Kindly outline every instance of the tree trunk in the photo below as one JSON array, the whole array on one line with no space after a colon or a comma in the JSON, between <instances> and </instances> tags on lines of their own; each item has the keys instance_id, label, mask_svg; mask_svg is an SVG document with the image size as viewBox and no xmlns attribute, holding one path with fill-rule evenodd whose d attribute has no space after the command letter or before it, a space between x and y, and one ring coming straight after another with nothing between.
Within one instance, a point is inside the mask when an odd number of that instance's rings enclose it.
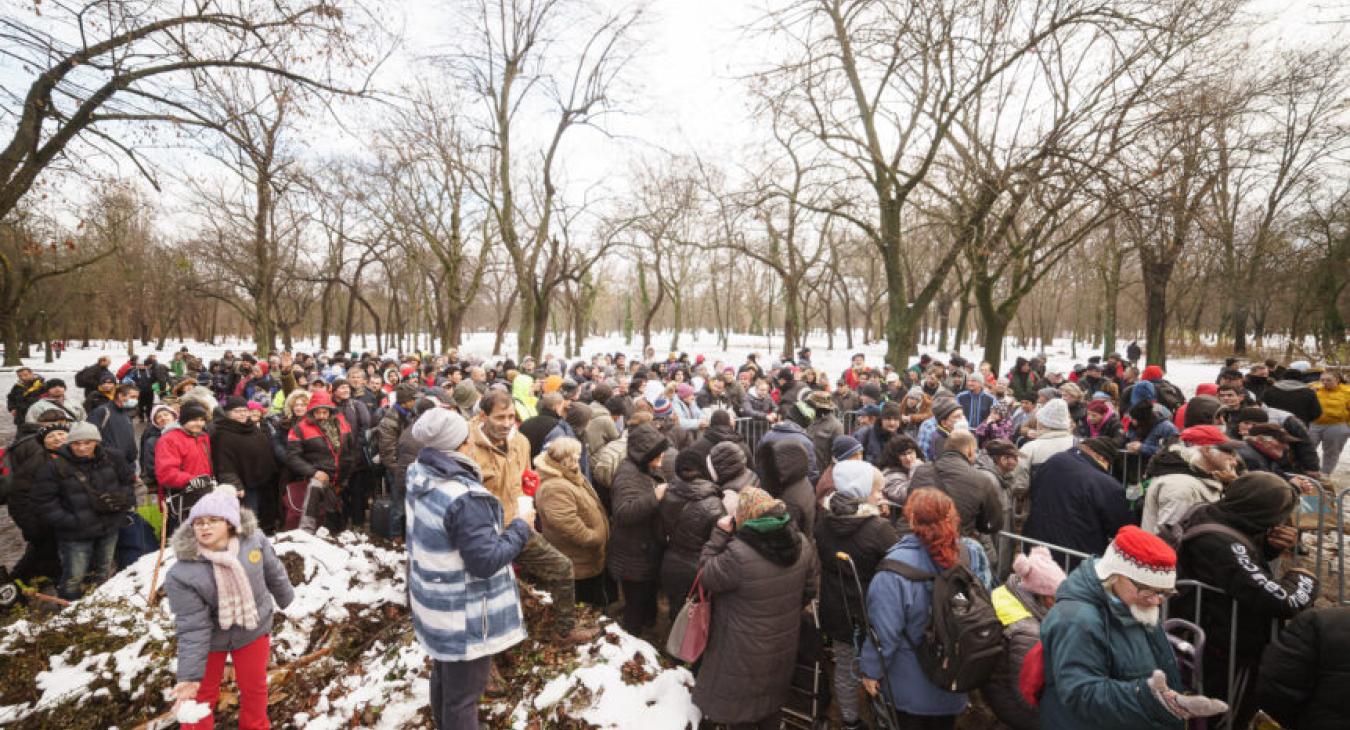
<instances>
[{"instance_id":1,"label":"tree trunk","mask_svg":"<svg viewBox=\"0 0 1350 730\"><path fill-rule=\"evenodd\" d=\"M678 352L679 348L679 340L683 324L683 297L671 294L673 309L673 327L670 350Z\"/></svg>"},{"instance_id":2,"label":"tree trunk","mask_svg":"<svg viewBox=\"0 0 1350 730\"><path fill-rule=\"evenodd\" d=\"M970 309L971 309L969 298L963 290L960 296L957 322L953 342L954 351L960 351L963 347L966 339L969 320Z\"/></svg>"},{"instance_id":3,"label":"tree trunk","mask_svg":"<svg viewBox=\"0 0 1350 730\"><path fill-rule=\"evenodd\" d=\"M783 326L783 342L782 357L787 360L795 360L794 348L797 342L800 323L798 288L798 283L784 280L784 298L785 310Z\"/></svg>"},{"instance_id":4,"label":"tree trunk","mask_svg":"<svg viewBox=\"0 0 1350 730\"><path fill-rule=\"evenodd\" d=\"M1233 353L1237 355L1247 355L1248 347L1246 332L1249 315L1249 311L1245 303L1239 303L1235 308L1232 314L1232 328L1234 341L1233 348Z\"/></svg>"},{"instance_id":5,"label":"tree trunk","mask_svg":"<svg viewBox=\"0 0 1350 730\"><path fill-rule=\"evenodd\" d=\"M1117 349L1118 304L1124 255L1113 243L1113 248L1109 259L1107 268L1103 270L1102 315L1102 355L1106 356Z\"/></svg>"},{"instance_id":6,"label":"tree trunk","mask_svg":"<svg viewBox=\"0 0 1350 730\"><path fill-rule=\"evenodd\" d=\"M504 337L506 329L511 319L513 310L518 297L518 293L512 293L507 300L506 306L501 310L501 314L496 324L495 337L492 352L494 356L501 354L504 341Z\"/></svg>"},{"instance_id":7,"label":"tree trunk","mask_svg":"<svg viewBox=\"0 0 1350 730\"><path fill-rule=\"evenodd\" d=\"M1173 266L1171 262L1159 262L1145 260L1141 262L1146 309L1145 352L1146 363L1166 368L1167 306L1167 288Z\"/></svg>"}]
</instances>

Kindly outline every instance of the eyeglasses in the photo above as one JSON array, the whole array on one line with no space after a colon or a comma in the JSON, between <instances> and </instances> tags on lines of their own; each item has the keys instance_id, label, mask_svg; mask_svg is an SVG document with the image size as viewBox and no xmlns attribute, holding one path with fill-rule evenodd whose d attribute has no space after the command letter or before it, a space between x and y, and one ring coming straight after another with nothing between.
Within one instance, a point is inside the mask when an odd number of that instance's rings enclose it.
<instances>
[{"instance_id":1,"label":"eyeglasses","mask_svg":"<svg viewBox=\"0 0 1350 730\"><path fill-rule=\"evenodd\" d=\"M225 519L218 517L200 517L193 521L193 528L204 528L213 527L225 523Z\"/></svg>"},{"instance_id":2,"label":"eyeglasses","mask_svg":"<svg viewBox=\"0 0 1350 730\"><path fill-rule=\"evenodd\" d=\"M1133 580L1127 578L1140 597L1145 599L1157 597L1167 600L1178 594L1177 591L1172 589L1159 589L1143 585Z\"/></svg>"}]
</instances>

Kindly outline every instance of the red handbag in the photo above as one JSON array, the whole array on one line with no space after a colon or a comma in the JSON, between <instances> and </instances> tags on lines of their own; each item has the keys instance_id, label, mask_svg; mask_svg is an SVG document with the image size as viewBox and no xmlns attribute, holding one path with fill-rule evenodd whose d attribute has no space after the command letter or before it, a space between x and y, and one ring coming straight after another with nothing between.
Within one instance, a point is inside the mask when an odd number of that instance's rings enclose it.
<instances>
[{"instance_id":1,"label":"red handbag","mask_svg":"<svg viewBox=\"0 0 1350 730\"><path fill-rule=\"evenodd\" d=\"M709 639L712 605L701 584L701 569L691 586L683 606L673 622L666 644L667 653L682 661L691 663L698 660L704 652Z\"/></svg>"}]
</instances>

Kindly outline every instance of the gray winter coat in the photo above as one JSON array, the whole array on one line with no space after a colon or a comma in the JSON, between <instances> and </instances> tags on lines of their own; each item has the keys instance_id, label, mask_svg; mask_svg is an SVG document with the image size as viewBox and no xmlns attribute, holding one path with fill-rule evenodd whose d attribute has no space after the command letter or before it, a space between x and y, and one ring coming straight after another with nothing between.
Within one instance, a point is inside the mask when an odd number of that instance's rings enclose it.
<instances>
[{"instance_id":1,"label":"gray winter coat","mask_svg":"<svg viewBox=\"0 0 1350 730\"><path fill-rule=\"evenodd\" d=\"M169 569L165 582L165 589L175 616L178 647L177 678L181 683L199 681L204 676L208 653L239 649L271 632L274 608L273 603L284 609L294 599L294 591L284 567L267 539L258 528L256 515L242 508L238 558L248 576L259 618L258 626L250 631L237 625L227 630L218 629L218 597L212 564L200 556L197 542L191 523L182 523L172 536L172 544L177 560Z\"/></svg>"}]
</instances>

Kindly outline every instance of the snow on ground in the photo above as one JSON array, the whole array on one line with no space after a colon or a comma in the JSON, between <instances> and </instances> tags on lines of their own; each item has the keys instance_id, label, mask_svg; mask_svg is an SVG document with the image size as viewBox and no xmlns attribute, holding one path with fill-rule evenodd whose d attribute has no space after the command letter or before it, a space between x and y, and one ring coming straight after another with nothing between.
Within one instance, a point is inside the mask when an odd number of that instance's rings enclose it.
<instances>
[{"instance_id":1,"label":"snow on ground","mask_svg":"<svg viewBox=\"0 0 1350 730\"><path fill-rule=\"evenodd\" d=\"M359 727L390 729L421 726L426 722L428 658L413 638L406 611L405 552L381 547L354 533L315 536L298 531L278 534L273 542L296 586L295 601L277 614L273 632L272 665L283 668L298 666L285 682L273 670L273 694L292 710L278 725L319 730ZM163 595L147 603L156 557L152 553L110 579L87 597L46 621L22 619L5 628L0 643L0 673L7 683L0 691L0 726L49 727L71 712L96 712L103 726L140 724L168 710L170 703L162 694L174 684L173 616ZM557 676L542 675L555 667L532 666L546 690L499 710L512 727L527 727L544 716L580 718L599 727L682 728L700 718L690 699L693 676L684 668L663 668L655 648L608 623L601 638L580 648ZM159 572L159 586L174 560L169 554Z\"/></svg>"}]
</instances>

